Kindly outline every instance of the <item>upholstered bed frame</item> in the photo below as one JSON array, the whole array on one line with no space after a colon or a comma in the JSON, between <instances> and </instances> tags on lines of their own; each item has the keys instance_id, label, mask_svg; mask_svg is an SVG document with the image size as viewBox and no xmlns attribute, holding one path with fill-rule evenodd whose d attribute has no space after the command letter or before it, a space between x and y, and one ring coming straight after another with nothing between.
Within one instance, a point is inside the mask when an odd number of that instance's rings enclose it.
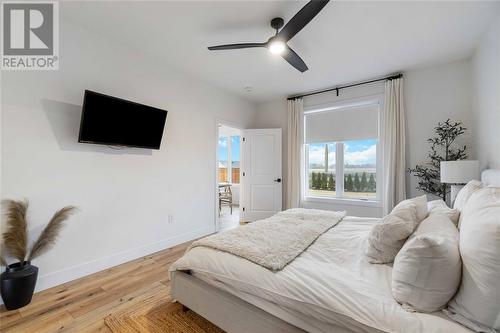
<instances>
[{"instance_id":1,"label":"upholstered bed frame","mask_svg":"<svg viewBox=\"0 0 500 333\"><path fill-rule=\"evenodd\" d=\"M227 292L212 286L186 272L177 271L172 273L171 278L171 297L227 332L252 333L287 333L304 332L304 331L274 316L251 304Z\"/></svg>"},{"instance_id":2,"label":"upholstered bed frame","mask_svg":"<svg viewBox=\"0 0 500 333\"><path fill-rule=\"evenodd\" d=\"M246 333L285 333L304 332L303 330L225 291L219 289L193 276L189 272L177 271L172 273L171 278L171 290L172 298L176 300L188 308L192 310L227 332ZM490 169L483 171L481 179L485 185L500 187L500 169ZM332 326L332 333L352 333L353 331L341 326ZM379 332L381 331L365 326L365 330L369 332Z\"/></svg>"}]
</instances>

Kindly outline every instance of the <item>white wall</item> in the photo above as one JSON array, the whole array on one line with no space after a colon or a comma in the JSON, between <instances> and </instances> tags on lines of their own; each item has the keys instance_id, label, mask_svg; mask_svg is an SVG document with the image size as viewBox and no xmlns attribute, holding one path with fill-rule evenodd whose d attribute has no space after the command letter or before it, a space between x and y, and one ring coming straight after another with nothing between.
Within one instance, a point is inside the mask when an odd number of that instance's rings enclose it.
<instances>
[{"instance_id":1,"label":"white wall","mask_svg":"<svg viewBox=\"0 0 500 333\"><path fill-rule=\"evenodd\" d=\"M29 219L36 235L55 210L66 205L76 205L82 210L69 221L54 249L33 263L41 268L37 291L164 248L214 232L215 203L216 147L216 117L246 127L254 118L255 105L170 69L161 62L146 58L132 50L120 46L61 19L60 34L60 71L2 72L2 178L1 197L17 199L26 197L31 201ZM101 146L77 143L84 88L90 89L169 110L161 150L128 149L116 150ZM173 215L173 223L168 223L168 214Z\"/></svg>"},{"instance_id":2,"label":"white wall","mask_svg":"<svg viewBox=\"0 0 500 333\"><path fill-rule=\"evenodd\" d=\"M456 121L463 121L466 127L471 127L471 120L470 61L465 60L433 67L404 72L407 131L407 168L426 161L429 146L426 140L432 135L434 127L440 121L444 121L449 118ZM384 90L384 83L375 83L341 91L338 98L334 92L311 96L304 99L304 107L325 104L358 97L382 94ZM258 104L254 126L282 127L286 138L286 97L279 100ZM347 210L348 214L363 216L381 216L382 212L381 208L346 205L317 203L304 205L310 207L335 210ZM407 197L416 197L419 193L415 188L416 180L413 176L407 175ZM283 169L284 185L286 184L287 152L284 148ZM470 143L470 136L462 142ZM284 140L284 147L286 147L286 140ZM471 156L475 152L471 150Z\"/></svg>"},{"instance_id":3,"label":"white wall","mask_svg":"<svg viewBox=\"0 0 500 333\"><path fill-rule=\"evenodd\" d=\"M406 167L413 167L418 164L428 161L428 154L430 150L430 144L425 140L434 135L434 128L437 124L449 118L453 121L461 121L468 130L462 140L458 140L456 144L465 144L469 147L468 152L471 157L475 152L471 144L471 134L473 130L471 122L472 106L470 60L466 60L429 68L405 72L405 91L406 121L407 125L406 132L407 137L406 156ZM407 175L407 197L414 197L422 193L415 189L418 179L413 176Z\"/></svg>"},{"instance_id":4,"label":"white wall","mask_svg":"<svg viewBox=\"0 0 500 333\"><path fill-rule=\"evenodd\" d=\"M477 151L475 157L480 160L482 168L500 168L500 61L500 15L492 24L489 30L482 39L472 59L473 92L473 116L474 124L473 141Z\"/></svg>"}]
</instances>

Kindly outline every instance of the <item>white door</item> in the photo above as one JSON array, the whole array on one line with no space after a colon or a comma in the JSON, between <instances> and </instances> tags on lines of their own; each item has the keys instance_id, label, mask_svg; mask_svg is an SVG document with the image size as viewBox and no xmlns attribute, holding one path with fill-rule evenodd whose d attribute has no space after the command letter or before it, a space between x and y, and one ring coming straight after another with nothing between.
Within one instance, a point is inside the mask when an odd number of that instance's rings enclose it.
<instances>
[{"instance_id":1,"label":"white door","mask_svg":"<svg viewBox=\"0 0 500 333\"><path fill-rule=\"evenodd\" d=\"M240 199L241 211L241 220L246 221L253 221L269 217L282 210L282 131L280 127L277 129L250 129L242 131L242 156L241 161L242 165L241 172L242 191Z\"/></svg>"}]
</instances>

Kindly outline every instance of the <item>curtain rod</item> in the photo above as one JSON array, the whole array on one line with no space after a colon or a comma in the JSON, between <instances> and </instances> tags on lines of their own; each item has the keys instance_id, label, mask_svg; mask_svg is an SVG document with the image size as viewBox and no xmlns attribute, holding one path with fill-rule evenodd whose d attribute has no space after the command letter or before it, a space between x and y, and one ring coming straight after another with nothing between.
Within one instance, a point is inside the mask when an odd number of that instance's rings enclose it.
<instances>
[{"instance_id":1,"label":"curtain rod","mask_svg":"<svg viewBox=\"0 0 500 333\"><path fill-rule=\"evenodd\" d=\"M336 91L338 97L340 89L342 89L363 85L380 81L390 80L402 78L403 76L402 72L398 74L394 75L376 79L356 83L347 85L339 86L336 87L318 91L307 93L299 95L295 95L287 98L287 100L291 100L301 98L308 96L324 93L334 91Z\"/></svg>"}]
</instances>

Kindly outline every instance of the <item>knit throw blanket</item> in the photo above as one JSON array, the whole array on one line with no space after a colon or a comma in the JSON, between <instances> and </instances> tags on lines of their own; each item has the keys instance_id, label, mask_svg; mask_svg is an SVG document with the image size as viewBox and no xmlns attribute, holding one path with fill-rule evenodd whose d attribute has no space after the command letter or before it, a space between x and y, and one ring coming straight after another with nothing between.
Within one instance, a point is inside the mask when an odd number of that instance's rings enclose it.
<instances>
[{"instance_id":1,"label":"knit throw blanket","mask_svg":"<svg viewBox=\"0 0 500 333\"><path fill-rule=\"evenodd\" d=\"M230 253L250 261L275 272L281 270L309 247L317 238L330 229L343 219L345 212L335 212L319 210L297 208L281 212L269 218L251 223L195 241L190 248L202 246Z\"/></svg>"}]
</instances>

